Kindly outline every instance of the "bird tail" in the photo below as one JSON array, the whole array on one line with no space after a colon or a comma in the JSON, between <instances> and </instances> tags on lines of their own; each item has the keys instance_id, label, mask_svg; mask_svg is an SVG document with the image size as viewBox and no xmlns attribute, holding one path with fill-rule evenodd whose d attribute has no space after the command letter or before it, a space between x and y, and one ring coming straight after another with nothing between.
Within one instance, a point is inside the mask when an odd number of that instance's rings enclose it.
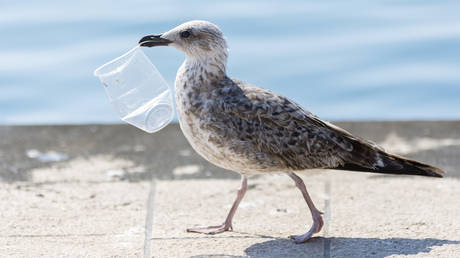
<instances>
[{"instance_id":1,"label":"bird tail","mask_svg":"<svg viewBox=\"0 0 460 258\"><path fill-rule=\"evenodd\" d=\"M348 163L336 168L338 169L345 170L358 171L378 173L391 174L397 174L416 175L436 177L443 177L444 173L445 173L442 169L426 164L413 160L402 157L397 155L380 152L378 156L382 159L383 166L376 166L372 168L369 168L354 164Z\"/></svg>"}]
</instances>

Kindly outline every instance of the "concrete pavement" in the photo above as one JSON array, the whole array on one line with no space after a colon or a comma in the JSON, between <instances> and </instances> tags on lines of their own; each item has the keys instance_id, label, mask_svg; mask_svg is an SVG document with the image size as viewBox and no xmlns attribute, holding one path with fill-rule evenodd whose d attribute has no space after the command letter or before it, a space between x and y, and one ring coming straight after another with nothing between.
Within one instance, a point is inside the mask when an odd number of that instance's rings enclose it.
<instances>
[{"instance_id":1,"label":"concrete pavement","mask_svg":"<svg viewBox=\"0 0 460 258\"><path fill-rule=\"evenodd\" d=\"M238 174L220 169L206 162L195 153L184 139L177 125L172 125L156 134L150 135L126 125L48 126L28 126L0 127L0 257L141 257L145 255L156 257L412 257L458 257L460 253L460 176L460 122L348 122L337 124L358 135L375 141L387 149L447 169L448 175L445 179L318 170L301 174L315 203L326 213L326 225L318 237L303 245L297 245L287 239L287 235L305 233L311 222L309 212L300 194L288 177L281 175L257 176L249 179L249 190L234 219L234 232L211 236L186 233L184 228L195 225L217 224L222 222L232 202L239 183Z\"/></svg>"}]
</instances>

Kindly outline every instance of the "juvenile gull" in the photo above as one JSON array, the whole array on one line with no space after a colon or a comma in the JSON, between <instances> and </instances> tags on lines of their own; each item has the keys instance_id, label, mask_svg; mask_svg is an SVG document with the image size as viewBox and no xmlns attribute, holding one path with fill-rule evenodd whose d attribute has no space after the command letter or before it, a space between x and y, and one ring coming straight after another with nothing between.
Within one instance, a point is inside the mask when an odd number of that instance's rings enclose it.
<instances>
[{"instance_id":1,"label":"juvenile gull","mask_svg":"<svg viewBox=\"0 0 460 258\"><path fill-rule=\"evenodd\" d=\"M193 148L208 161L220 167L240 173L242 177L241 187L224 223L216 226L189 228L188 232L213 234L232 230L232 218L247 189L247 177L257 173L270 173L285 172L293 179L308 205L313 219L313 225L306 234L291 237L298 243L302 243L321 230L323 223L322 214L314 205L301 178L295 172L317 168L327 168L380 173L417 175L441 177L444 172L438 168L388 153L372 142L361 139L334 125L321 120L292 101L271 91L228 77L226 73L226 65L228 54L227 45L222 32L216 25L206 21L189 21L163 34L146 36L140 40L139 45L148 47L169 45L185 53L186 59L177 72L175 84L175 96L180 127Z\"/></svg>"}]
</instances>

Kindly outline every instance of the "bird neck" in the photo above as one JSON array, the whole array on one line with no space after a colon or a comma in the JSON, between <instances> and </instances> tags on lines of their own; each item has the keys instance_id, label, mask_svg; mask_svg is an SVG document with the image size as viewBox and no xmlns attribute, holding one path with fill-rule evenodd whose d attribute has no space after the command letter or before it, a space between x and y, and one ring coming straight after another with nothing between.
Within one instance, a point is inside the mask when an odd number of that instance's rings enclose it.
<instances>
[{"instance_id":1,"label":"bird neck","mask_svg":"<svg viewBox=\"0 0 460 258\"><path fill-rule=\"evenodd\" d=\"M205 78L211 79L214 78L220 79L226 77L226 70L227 54L225 50L224 52L211 55L202 55L198 57L191 56L187 56L185 63L186 68L197 75L201 75Z\"/></svg>"},{"instance_id":2,"label":"bird neck","mask_svg":"<svg viewBox=\"0 0 460 258\"><path fill-rule=\"evenodd\" d=\"M176 87L180 87L178 90L185 90L187 91L192 90L196 93L198 93L211 90L219 87L217 82L218 82L226 78L226 55L224 58L220 57L213 56L205 58L191 58L187 56L187 58L179 70L178 75L176 79Z\"/></svg>"}]
</instances>

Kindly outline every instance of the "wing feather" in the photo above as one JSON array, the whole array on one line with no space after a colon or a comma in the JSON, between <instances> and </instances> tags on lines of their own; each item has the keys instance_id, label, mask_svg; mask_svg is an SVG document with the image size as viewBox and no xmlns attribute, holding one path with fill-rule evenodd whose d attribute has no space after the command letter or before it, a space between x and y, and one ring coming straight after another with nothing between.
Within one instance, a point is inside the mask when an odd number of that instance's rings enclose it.
<instances>
[{"instance_id":1,"label":"wing feather","mask_svg":"<svg viewBox=\"0 0 460 258\"><path fill-rule=\"evenodd\" d=\"M288 168L295 170L313 168L333 168L349 163L371 168L378 165L379 155L379 149L368 142L352 135L346 131L336 126L321 120L292 101L268 90L253 86L237 80L228 79L225 83L228 87L220 89L225 96L216 99L216 109L232 119L234 124L244 123L250 132L244 139L250 141L258 151L269 154L276 158Z\"/></svg>"}]
</instances>

